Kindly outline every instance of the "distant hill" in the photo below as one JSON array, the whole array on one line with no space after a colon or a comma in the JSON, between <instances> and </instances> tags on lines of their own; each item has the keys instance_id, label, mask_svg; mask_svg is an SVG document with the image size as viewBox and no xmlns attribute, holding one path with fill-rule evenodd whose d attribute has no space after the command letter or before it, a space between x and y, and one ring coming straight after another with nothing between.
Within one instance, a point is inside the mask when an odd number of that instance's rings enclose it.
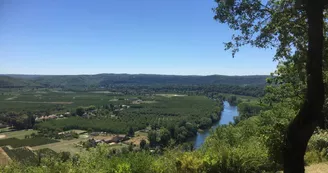
<instances>
[{"instance_id":1,"label":"distant hill","mask_svg":"<svg viewBox=\"0 0 328 173\"><path fill-rule=\"evenodd\" d=\"M0 88L10 88L8 87L15 88L23 87L34 86L38 86L38 84L36 84L32 81L31 80L27 80L19 78L17 78L6 76L1 75L0 78Z\"/></svg>"},{"instance_id":2,"label":"distant hill","mask_svg":"<svg viewBox=\"0 0 328 173\"><path fill-rule=\"evenodd\" d=\"M30 86L47 87L106 87L116 85L205 85L214 84L237 85L265 85L267 76L263 75L239 76L212 75L208 76L190 76L168 75L139 74L108 74L86 75L12 75L0 75L0 87L28 87Z\"/></svg>"}]
</instances>

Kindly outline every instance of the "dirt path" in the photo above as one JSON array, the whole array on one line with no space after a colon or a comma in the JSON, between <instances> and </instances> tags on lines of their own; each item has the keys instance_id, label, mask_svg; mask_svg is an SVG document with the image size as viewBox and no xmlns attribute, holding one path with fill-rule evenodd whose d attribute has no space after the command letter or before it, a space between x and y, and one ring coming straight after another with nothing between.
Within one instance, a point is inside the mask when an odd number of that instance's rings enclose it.
<instances>
[{"instance_id":1,"label":"dirt path","mask_svg":"<svg viewBox=\"0 0 328 173\"><path fill-rule=\"evenodd\" d=\"M7 101L12 100L13 100L17 98L18 98L18 96L14 96L12 97L4 99Z\"/></svg>"},{"instance_id":2,"label":"dirt path","mask_svg":"<svg viewBox=\"0 0 328 173\"><path fill-rule=\"evenodd\" d=\"M307 170L304 172L309 173L327 173L328 171L328 162L324 162L324 163L315 164L308 166L305 168Z\"/></svg>"},{"instance_id":3,"label":"dirt path","mask_svg":"<svg viewBox=\"0 0 328 173\"><path fill-rule=\"evenodd\" d=\"M2 148L0 146L0 165L8 165L12 160Z\"/></svg>"}]
</instances>

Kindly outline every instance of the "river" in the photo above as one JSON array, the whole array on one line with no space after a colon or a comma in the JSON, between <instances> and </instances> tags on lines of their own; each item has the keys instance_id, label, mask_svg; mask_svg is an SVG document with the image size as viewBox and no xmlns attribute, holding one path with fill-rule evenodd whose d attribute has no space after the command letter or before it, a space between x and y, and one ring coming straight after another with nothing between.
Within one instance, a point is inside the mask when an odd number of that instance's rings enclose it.
<instances>
[{"instance_id":1,"label":"river","mask_svg":"<svg viewBox=\"0 0 328 173\"><path fill-rule=\"evenodd\" d=\"M206 138L207 137L209 136L212 130L216 129L219 125L228 124L230 123L228 122L233 122L233 118L234 116L238 116L239 114L237 107L238 106L230 106L230 104L226 101L224 101L224 108L221 114L221 120L215 124L209 129L205 130L202 132L198 132L196 137L194 139L194 148L197 149L203 144Z\"/></svg>"}]
</instances>

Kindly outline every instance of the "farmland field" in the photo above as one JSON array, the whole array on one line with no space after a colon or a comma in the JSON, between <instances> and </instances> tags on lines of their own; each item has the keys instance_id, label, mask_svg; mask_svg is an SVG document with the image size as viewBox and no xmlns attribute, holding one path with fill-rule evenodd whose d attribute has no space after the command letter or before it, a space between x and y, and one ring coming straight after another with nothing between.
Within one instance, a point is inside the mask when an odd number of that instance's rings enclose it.
<instances>
[{"instance_id":1,"label":"farmland field","mask_svg":"<svg viewBox=\"0 0 328 173\"><path fill-rule=\"evenodd\" d=\"M16 148L24 146L31 146L29 147L36 146L46 144L58 142L59 141L51 139L45 138L37 137L35 138L21 139L13 138L9 138L0 140L0 146L5 146L9 145L14 148Z\"/></svg>"},{"instance_id":2,"label":"farmland field","mask_svg":"<svg viewBox=\"0 0 328 173\"><path fill-rule=\"evenodd\" d=\"M3 149L4 148L0 147L0 165L5 165L9 164L12 160L8 155Z\"/></svg>"},{"instance_id":3,"label":"farmland field","mask_svg":"<svg viewBox=\"0 0 328 173\"><path fill-rule=\"evenodd\" d=\"M79 153L86 150L80 147L78 147L75 145L82 141L86 141L87 139L80 138L78 139L66 140L62 140L58 142L54 143L47 144L43 145L40 145L32 147L33 150L37 150L42 149L49 148L56 152L64 152L62 151L73 153L71 154L77 153Z\"/></svg>"},{"instance_id":4,"label":"farmland field","mask_svg":"<svg viewBox=\"0 0 328 173\"><path fill-rule=\"evenodd\" d=\"M148 139L148 134L144 132L138 132L140 131L136 132L134 137L124 142L124 143L129 144L131 143L135 145L139 145L141 141L141 140L145 140L145 141L149 142Z\"/></svg>"},{"instance_id":5,"label":"farmland field","mask_svg":"<svg viewBox=\"0 0 328 173\"><path fill-rule=\"evenodd\" d=\"M12 160L18 161L22 163L32 165L37 163L37 159L33 151L26 147L14 149L10 149L7 147L2 147L2 148L6 153Z\"/></svg>"},{"instance_id":6,"label":"farmland field","mask_svg":"<svg viewBox=\"0 0 328 173\"><path fill-rule=\"evenodd\" d=\"M33 150L47 149L48 148L58 153L61 152L69 152L72 154L80 153L86 151L85 148L83 148L77 145L81 142L86 141L91 138L78 138L80 139L66 140L61 140L60 142L48 144L36 146L32 147ZM125 144L114 144L116 145L111 145L110 148L115 149L120 149L128 146Z\"/></svg>"},{"instance_id":7,"label":"farmland field","mask_svg":"<svg viewBox=\"0 0 328 173\"><path fill-rule=\"evenodd\" d=\"M3 133L12 131L13 130L8 127L4 127L6 128L0 128L0 133ZM1 138L0 137L0 139L1 139Z\"/></svg>"},{"instance_id":8,"label":"farmland field","mask_svg":"<svg viewBox=\"0 0 328 173\"><path fill-rule=\"evenodd\" d=\"M141 140L145 140L148 142L148 133L138 131L147 128L154 129L161 127L173 130L184 135L175 136L178 143L182 143L197 133L197 128L205 128L210 126L214 122L219 120L222 107L219 102L215 101L204 95L188 95L176 93L144 94L137 94L131 95L114 91L64 91L60 89L2 89L0 92L0 114L6 115L6 113L13 111L18 113L6 117L20 116L28 118L27 114L34 117L47 116L53 114L58 116L70 112L68 116L63 118L42 120L36 121L33 125L33 130L12 131L0 133L5 138L0 141L0 146L4 146L11 145L14 149L25 146L30 146L34 150L50 148L56 152L62 152L79 153L85 151L79 143L86 141L90 138L87 132L108 132L114 134L127 134L130 128L136 131L135 136L121 144L112 145L111 148L115 148L119 149L125 147L132 143L138 146ZM80 137L77 139L66 140L58 136L60 132L73 133ZM33 133L38 134L38 137L29 139L24 137ZM77 108L83 108L83 113L78 115ZM2 120L11 123L11 118ZM87 133L82 135L77 134Z\"/></svg>"},{"instance_id":9,"label":"farmland field","mask_svg":"<svg viewBox=\"0 0 328 173\"><path fill-rule=\"evenodd\" d=\"M139 102L141 103L136 105L132 103L134 101L120 100L114 104L130 104L131 108L124 109L120 110L116 113L119 118L112 118L107 115L110 113L106 113L102 116L97 116L88 118L78 117L72 117L62 120L51 120L36 124L37 129L46 129L50 130L61 129L66 130L77 129L86 130L91 129L95 131L103 131L113 133L126 133L131 126L136 130L140 130L145 128L151 124L155 124L155 123L166 126L170 125L174 125L182 121L187 120L194 123L200 123L200 120L206 118L210 121L219 118L217 114L221 110L220 106L214 101L204 96L168 97L155 96L151 97L141 97L141 99L146 100L148 103ZM207 121L209 125L212 123Z\"/></svg>"},{"instance_id":10,"label":"farmland field","mask_svg":"<svg viewBox=\"0 0 328 173\"><path fill-rule=\"evenodd\" d=\"M94 91L90 90L80 91L66 91L59 89L3 89L0 98L0 114L9 115L2 121L12 123L10 117L38 117L38 121L28 128L36 129L36 131L20 131L3 133L6 139L0 140L0 146L10 145L14 148L25 146L29 146L35 149L50 148L57 152L66 151L73 153L77 153L83 151L76 144L89 138L88 134L82 135L78 135L79 139L65 140L58 141L52 139L67 139L72 137L65 138L65 133L59 134L62 132L72 131L74 134L82 132L106 132L114 134L127 134L129 130L138 131L147 128L154 129L162 127L183 135L176 135L172 133L172 137L176 138L177 143L182 143L197 133L197 129L210 127L212 123L219 120L222 107L220 103L204 95L190 95L175 93L162 92L149 94L145 93L141 94L137 92L133 95L128 94L123 88L121 93L117 91ZM137 134L125 143L139 145L141 140L148 140L148 133L141 134ZM42 138L32 142L31 139L24 139L26 135L30 135L38 131L38 136ZM41 116L47 116L53 114L59 116L64 114L65 116L57 119L41 119ZM29 122L33 121L25 119L18 122ZM14 114L8 114L12 111L19 113ZM82 109L82 113L78 113L78 109Z\"/></svg>"},{"instance_id":11,"label":"farmland field","mask_svg":"<svg viewBox=\"0 0 328 173\"><path fill-rule=\"evenodd\" d=\"M20 94L13 96L9 94L0 95L0 111L19 111L26 110L24 111L37 110L44 110L51 109L57 105L70 109L70 108L74 108L78 106L97 105L108 103L110 99L114 99L114 96L109 96L105 94L99 94L84 92L72 92L74 93L48 91L41 93L37 91L28 90L26 91L16 91Z\"/></svg>"},{"instance_id":12,"label":"farmland field","mask_svg":"<svg viewBox=\"0 0 328 173\"><path fill-rule=\"evenodd\" d=\"M141 96L139 95L124 95L118 92L102 91L89 91L85 92L81 91L65 91L53 89L24 89L20 90L14 89L0 89L0 112L13 111L48 111L61 110L63 113L67 110L74 110L76 107L81 106L112 104L127 104L131 103L124 99L136 98ZM187 95L180 94L174 93L168 94L156 94L153 96L142 96L143 102L140 103L156 103L157 99L161 99L160 97L169 99L171 98L186 97ZM241 96L240 98L247 99L253 99L254 97ZM229 94L223 94L221 95L229 96Z\"/></svg>"},{"instance_id":13,"label":"farmland field","mask_svg":"<svg viewBox=\"0 0 328 173\"><path fill-rule=\"evenodd\" d=\"M38 131L30 129L28 130L22 130L16 131L12 131L1 133L0 134L1 135L5 135L5 138L11 138L24 139L26 135L31 135L33 133L37 134Z\"/></svg>"}]
</instances>

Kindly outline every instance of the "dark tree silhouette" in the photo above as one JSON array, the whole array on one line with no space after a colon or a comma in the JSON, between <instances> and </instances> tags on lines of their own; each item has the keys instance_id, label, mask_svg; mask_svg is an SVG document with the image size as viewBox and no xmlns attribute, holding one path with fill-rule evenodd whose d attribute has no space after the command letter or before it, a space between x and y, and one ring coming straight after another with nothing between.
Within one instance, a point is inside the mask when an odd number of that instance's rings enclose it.
<instances>
[{"instance_id":1,"label":"dark tree silhouette","mask_svg":"<svg viewBox=\"0 0 328 173\"><path fill-rule=\"evenodd\" d=\"M288 173L299 173L304 172L304 157L308 142L317 126L322 125L324 119L322 111L325 97L325 93L323 81L322 66L323 68L323 43L324 39L323 32L323 12L325 4L324 0L318 0L314 1L310 1L302 4L305 8L308 21L308 47L306 67L307 77L307 91L305 99L298 114L288 127L286 138L286 147L284 153L284 171Z\"/></svg>"},{"instance_id":2,"label":"dark tree silhouette","mask_svg":"<svg viewBox=\"0 0 328 173\"><path fill-rule=\"evenodd\" d=\"M261 48L276 48L276 52L275 59L283 61L289 61L303 68L302 64L306 63L305 67L307 89L303 103L297 115L288 127L285 141L284 156L284 171L290 173L296 173L304 172L304 157L308 142L314 132L315 128L323 124L323 116L322 112L325 96L322 71L323 67L323 47L324 35L323 30L324 20L323 11L326 4L327 6L327 0L297 0L295 5L295 0L270 0L266 1L258 0L216 0L218 7L214 9L216 14L215 19L222 23L226 23L231 29L240 31L239 34L233 35L232 42L226 43L226 49L231 49L233 56L239 51L239 47L249 44ZM294 52L291 47L296 48Z\"/></svg>"}]
</instances>

